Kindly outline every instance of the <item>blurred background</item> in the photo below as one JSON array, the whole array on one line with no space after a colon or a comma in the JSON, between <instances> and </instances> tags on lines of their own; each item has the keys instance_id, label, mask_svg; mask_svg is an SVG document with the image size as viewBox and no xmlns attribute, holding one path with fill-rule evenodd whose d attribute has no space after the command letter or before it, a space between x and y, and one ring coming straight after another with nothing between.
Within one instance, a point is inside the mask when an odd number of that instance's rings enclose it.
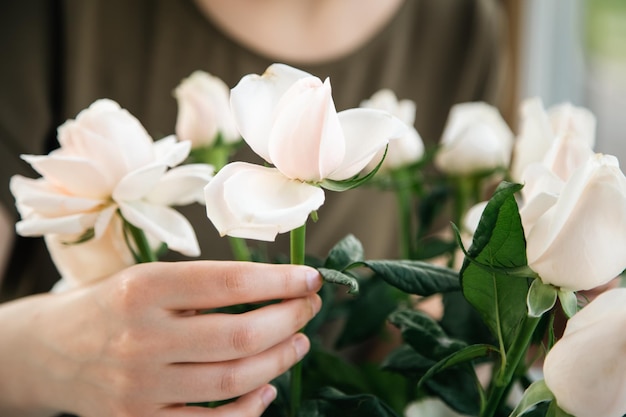
<instances>
[{"instance_id":1,"label":"blurred background","mask_svg":"<svg viewBox=\"0 0 626 417\"><path fill-rule=\"evenodd\" d=\"M510 104L511 112L509 119L515 124L518 102L526 97L540 96L547 107L567 101L577 105L589 108L597 117L596 151L616 155L622 161L626 161L626 0L503 0L509 19L510 42L513 53L512 66L517 82Z\"/></svg>"}]
</instances>

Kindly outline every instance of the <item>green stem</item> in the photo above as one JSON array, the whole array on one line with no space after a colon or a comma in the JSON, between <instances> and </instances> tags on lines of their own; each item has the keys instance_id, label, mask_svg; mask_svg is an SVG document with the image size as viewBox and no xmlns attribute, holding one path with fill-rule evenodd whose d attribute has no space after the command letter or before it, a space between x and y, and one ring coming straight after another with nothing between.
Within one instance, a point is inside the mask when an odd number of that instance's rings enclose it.
<instances>
[{"instance_id":1,"label":"green stem","mask_svg":"<svg viewBox=\"0 0 626 417\"><path fill-rule=\"evenodd\" d=\"M303 265L305 261L305 247L306 223L290 232L290 258L291 264L298 265ZM298 362L293 366L291 371L290 386L291 397L290 410L290 417L295 417L297 414L300 407L302 394L301 386L302 374L302 362Z\"/></svg>"},{"instance_id":2,"label":"green stem","mask_svg":"<svg viewBox=\"0 0 626 417\"><path fill-rule=\"evenodd\" d=\"M245 239L232 237L229 237L229 241L232 252L235 260L240 261L251 261L252 258L250 250Z\"/></svg>"},{"instance_id":3,"label":"green stem","mask_svg":"<svg viewBox=\"0 0 626 417\"><path fill-rule=\"evenodd\" d=\"M156 255L150 246L146 236L142 229L138 228L125 220L124 221L125 225L131 236L133 240L136 247L136 254L137 262L140 263L154 262L158 260Z\"/></svg>"},{"instance_id":4,"label":"green stem","mask_svg":"<svg viewBox=\"0 0 626 417\"><path fill-rule=\"evenodd\" d=\"M396 181L396 195L400 224L400 252L402 259L412 259L415 252L413 239L414 235L413 231L412 208L412 195L410 187L410 174L407 170L401 169L392 173L393 177Z\"/></svg>"},{"instance_id":5,"label":"green stem","mask_svg":"<svg viewBox=\"0 0 626 417\"><path fill-rule=\"evenodd\" d=\"M530 345L533 334L541 318L527 316L524 321L523 325L512 346L507 354L507 361L503 368L500 369L493 382L493 386L489 393L487 403L480 416L483 417L493 417L500 407L504 397L509 390L514 376L526 354Z\"/></svg>"}]
</instances>

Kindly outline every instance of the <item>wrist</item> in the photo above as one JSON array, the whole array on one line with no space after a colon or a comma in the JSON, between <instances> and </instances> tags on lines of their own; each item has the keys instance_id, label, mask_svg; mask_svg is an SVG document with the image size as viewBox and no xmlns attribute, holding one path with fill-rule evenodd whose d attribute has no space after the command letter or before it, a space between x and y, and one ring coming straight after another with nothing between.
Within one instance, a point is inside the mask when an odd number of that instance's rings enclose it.
<instances>
[{"instance_id":1,"label":"wrist","mask_svg":"<svg viewBox=\"0 0 626 417\"><path fill-rule=\"evenodd\" d=\"M0 305L0 327L3 333L3 337L0 343L0 407L0 415L9 415L15 417L49 417L58 414L60 410L56 410L51 399L57 387L52 386L46 376L47 372L45 358L50 356L46 353L47 346L40 336L47 309L54 296L47 294L25 297L25 298Z\"/></svg>"}]
</instances>

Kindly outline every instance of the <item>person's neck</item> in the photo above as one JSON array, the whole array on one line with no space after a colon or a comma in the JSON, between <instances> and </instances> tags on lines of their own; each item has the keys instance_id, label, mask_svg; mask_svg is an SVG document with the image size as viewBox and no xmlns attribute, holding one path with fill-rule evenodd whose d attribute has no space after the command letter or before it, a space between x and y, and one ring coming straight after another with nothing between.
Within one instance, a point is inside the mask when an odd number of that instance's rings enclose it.
<instances>
[{"instance_id":1,"label":"person's neck","mask_svg":"<svg viewBox=\"0 0 626 417\"><path fill-rule=\"evenodd\" d=\"M318 63L338 58L347 55L366 43L387 25L405 0L231 0L194 0L203 14L229 36L254 51L274 59L300 63Z\"/></svg>"}]
</instances>

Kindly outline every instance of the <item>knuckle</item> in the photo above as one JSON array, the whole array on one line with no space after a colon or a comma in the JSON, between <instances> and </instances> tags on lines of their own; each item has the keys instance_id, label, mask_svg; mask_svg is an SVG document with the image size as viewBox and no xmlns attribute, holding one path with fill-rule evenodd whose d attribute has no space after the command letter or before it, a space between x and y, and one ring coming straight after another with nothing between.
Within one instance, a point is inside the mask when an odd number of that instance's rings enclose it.
<instances>
[{"instance_id":1,"label":"knuckle","mask_svg":"<svg viewBox=\"0 0 626 417\"><path fill-rule=\"evenodd\" d=\"M240 293L248 291L250 284L250 280L246 279L246 275L240 266L234 266L229 270L227 271L223 277L223 285L225 290L229 293Z\"/></svg>"},{"instance_id":2,"label":"knuckle","mask_svg":"<svg viewBox=\"0 0 626 417\"><path fill-rule=\"evenodd\" d=\"M238 389L239 381L239 377L237 369L234 367L227 367L219 379L219 389L224 399L232 398L240 394Z\"/></svg>"},{"instance_id":3,"label":"knuckle","mask_svg":"<svg viewBox=\"0 0 626 417\"><path fill-rule=\"evenodd\" d=\"M254 326L248 323L240 325L233 330L231 338L231 343L234 350L241 353L248 354L256 353L259 347L258 333Z\"/></svg>"},{"instance_id":4,"label":"knuckle","mask_svg":"<svg viewBox=\"0 0 626 417\"><path fill-rule=\"evenodd\" d=\"M111 337L108 347L108 352L109 356L120 362L125 363L131 362L137 358L142 357L145 353L145 339L134 329L127 329L115 336Z\"/></svg>"},{"instance_id":5,"label":"knuckle","mask_svg":"<svg viewBox=\"0 0 626 417\"><path fill-rule=\"evenodd\" d=\"M123 314L124 313L131 314L143 306L145 306L146 290L146 281L143 274L141 273L141 269L136 266L133 266L122 272L115 286L114 295L115 302Z\"/></svg>"}]
</instances>

